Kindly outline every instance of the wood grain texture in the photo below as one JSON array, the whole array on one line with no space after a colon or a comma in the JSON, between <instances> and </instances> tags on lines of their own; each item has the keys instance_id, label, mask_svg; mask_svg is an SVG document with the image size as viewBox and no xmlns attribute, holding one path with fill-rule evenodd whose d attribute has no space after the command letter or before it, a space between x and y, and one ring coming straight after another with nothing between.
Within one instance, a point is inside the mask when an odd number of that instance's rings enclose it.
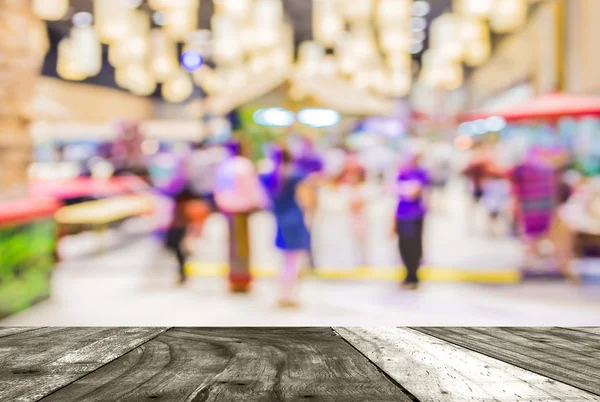
<instances>
[{"instance_id":1,"label":"wood grain texture","mask_svg":"<svg viewBox=\"0 0 600 402\"><path fill-rule=\"evenodd\" d=\"M73 401L143 401L147 400L170 401L297 401L303 400L326 401L409 401L408 397L370 362L329 328L178 328L170 330L101 368L45 398L43 402L58 401L64 402Z\"/></svg>"},{"instance_id":2,"label":"wood grain texture","mask_svg":"<svg viewBox=\"0 0 600 402\"><path fill-rule=\"evenodd\" d=\"M539 374L590 392L596 395L600 395L600 368L598 364L600 341L600 334L578 330L539 328L416 328L418 331L461 346Z\"/></svg>"},{"instance_id":3,"label":"wood grain texture","mask_svg":"<svg viewBox=\"0 0 600 402\"><path fill-rule=\"evenodd\" d=\"M600 401L600 398L587 392L509 364L411 329L391 328L334 328L337 332L412 394L420 401L555 401Z\"/></svg>"},{"instance_id":4,"label":"wood grain texture","mask_svg":"<svg viewBox=\"0 0 600 402\"><path fill-rule=\"evenodd\" d=\"M99 368L153 338L167 328L76 328L43 328L18 333L0 338L0 401L28 402L35 401Z\"/></svg>"},{"instance_id":5,"label":"wood grain texture","mask_svg":"<svg viewBox=\"0 0 600 402\"><path fill-rule=\"evenodd\" d=\"M0 338L17 334L25 332L33 331L38 329L40 328L26 327L0 327Z\"/></svg>"}]
</instances>

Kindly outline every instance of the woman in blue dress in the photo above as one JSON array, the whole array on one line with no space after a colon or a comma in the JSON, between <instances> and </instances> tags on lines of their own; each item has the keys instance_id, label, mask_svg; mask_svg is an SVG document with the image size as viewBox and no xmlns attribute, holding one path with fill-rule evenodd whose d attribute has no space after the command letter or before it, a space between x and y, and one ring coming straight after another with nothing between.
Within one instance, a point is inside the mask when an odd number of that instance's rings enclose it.
<instances>
[{"instance_id":1,"label":"woman in blue dress","mask_svg":"<svg viewBox=\"0 0 600 402\"><path fill-rule=\"evenodd\" d=\"M277 150L272 157L274 169L261 177L271 199L271 209L275 217L277 228L275 243L276 247L284 253L284 265L281 277L281 288L280 307L292 307L297 305L295 294L303 260L310 249L310 236L306 224L304 211L312 205L312 198L310 188L304 184L305 175L294 163L290 154L285 150Z\"/></svg>"}]
</instances>

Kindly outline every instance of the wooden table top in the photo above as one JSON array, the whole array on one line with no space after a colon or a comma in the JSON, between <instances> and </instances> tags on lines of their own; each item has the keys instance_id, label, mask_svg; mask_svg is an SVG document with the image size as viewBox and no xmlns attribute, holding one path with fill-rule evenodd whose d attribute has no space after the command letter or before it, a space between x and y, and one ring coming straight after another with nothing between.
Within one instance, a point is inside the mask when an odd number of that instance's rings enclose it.
<instances>
[{"instance_id":1,"label":"wooden table top","mask_svg":"<svg viewBox=\"0 0 600 402\"><path fill-rule=\"evenodd\" d=\"M600 328L252 328L115 328L34 328L0 327L0 401L201 401L467 401L600 401Z\"/></svg>"}]
</instances>

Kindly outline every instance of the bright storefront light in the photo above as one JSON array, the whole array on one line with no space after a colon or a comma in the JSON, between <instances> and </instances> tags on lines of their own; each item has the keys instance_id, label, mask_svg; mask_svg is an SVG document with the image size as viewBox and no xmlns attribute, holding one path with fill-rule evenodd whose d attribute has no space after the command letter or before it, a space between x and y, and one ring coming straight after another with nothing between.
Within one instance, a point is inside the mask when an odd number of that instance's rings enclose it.
<instances>
[{"instance_id":1,"label":"bright storefront light","mask_svg":"<svg viewBox=\"0 0 600 402\"><path fill-rule=\"evenodd\" d=\"M324 109L310 108L301 110L298 114L298 121L303 124L315 128L320 128L329 127L337 125L340 121L341 117L339 113L333 110L329 109Z\"/></svg>"},{"instance_id":2,"label":"bright storefront light","mask_svg":"<svg viewBox=\"0 0 600 402\"><path fill-rule=\"evenodd\" d=\"M258 124L263 126L280 127L288 127L295 123L295 118L294 113L285 109L281 108L270 108L266 109L261 109L255 112L253 116L254 121Z\"/></svg>"}]
</instances>

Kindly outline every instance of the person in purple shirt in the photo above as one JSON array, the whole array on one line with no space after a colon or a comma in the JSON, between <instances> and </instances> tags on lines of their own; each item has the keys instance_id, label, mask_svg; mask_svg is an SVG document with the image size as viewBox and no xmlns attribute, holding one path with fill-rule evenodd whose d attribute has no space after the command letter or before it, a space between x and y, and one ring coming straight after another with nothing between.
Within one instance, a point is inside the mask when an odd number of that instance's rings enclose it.
<instances>
[{"instance_id":1,"label":"person in purple shirt","mask_svg":"<svg viewBox=\"0 0 600 402\"><path fill-rule=\"evenodd\" d=\"M403 286L408 289L416 289L418 284L417 272L420 266L423 254L423 231L426 208L424 197L424 192L430 182L429 176L426 170L420 166L420 156L416 154L410 156L400 170L396 180L394 192L398 197L398 204L395 217L394 232L398 238L400 255L405 265L407 273Z\"/></svg>"}]
</instances>

